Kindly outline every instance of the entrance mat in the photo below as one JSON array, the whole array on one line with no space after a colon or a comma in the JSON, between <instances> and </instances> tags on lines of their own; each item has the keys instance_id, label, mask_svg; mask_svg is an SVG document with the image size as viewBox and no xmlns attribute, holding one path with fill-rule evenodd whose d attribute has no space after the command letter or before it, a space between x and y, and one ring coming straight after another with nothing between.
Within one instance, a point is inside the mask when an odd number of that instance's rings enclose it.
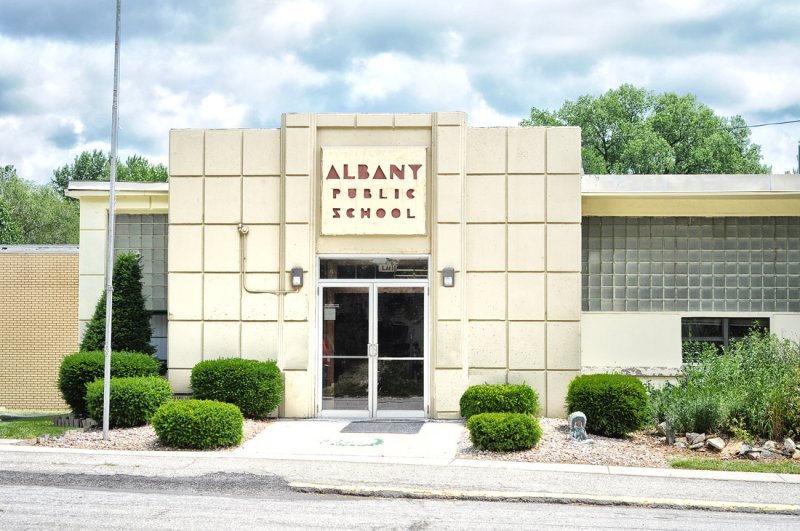
<instances>
[{"instance_id":1,"label":"entrance mat","mask_svg":"<svg viewBox=\"0 0 800 531\"><path fill-rule=\"evenodd\" d=\"M418 421L396 421L392 422L380 421L355 421L350 423L341 430L340 433L381 433L404 434L415 434L419 432L424 422Z\"/></svg>"}]
</instances>

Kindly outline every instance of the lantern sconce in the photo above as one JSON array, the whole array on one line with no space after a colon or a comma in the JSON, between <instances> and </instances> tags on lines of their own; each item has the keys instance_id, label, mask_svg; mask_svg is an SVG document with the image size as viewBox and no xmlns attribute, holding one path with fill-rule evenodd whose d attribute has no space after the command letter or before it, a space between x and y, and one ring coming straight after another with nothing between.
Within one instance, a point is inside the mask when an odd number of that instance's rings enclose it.
<instances>
[{"instance_id":1,"label":"lantern sconce","mask_svg":"<svg viewBox=\"0 0 800 531\"><path fill-rule=\"evenodd\" d=\"M303 284L303 278L304 272L301 267L296 267L291 269L291 286L296 289L302 288Z\"/></svg>"},{"instance_id":2,"label":"lantern sconce","mask_svg":"<svg viewBox=\"0 0 800 531\"><path fill-rule=\"evenodd\" d=\"M455 281L455 272L453 267L445 267L442 271L442 277L443 287L454 287Z\"/></svg>"}]
</instances>

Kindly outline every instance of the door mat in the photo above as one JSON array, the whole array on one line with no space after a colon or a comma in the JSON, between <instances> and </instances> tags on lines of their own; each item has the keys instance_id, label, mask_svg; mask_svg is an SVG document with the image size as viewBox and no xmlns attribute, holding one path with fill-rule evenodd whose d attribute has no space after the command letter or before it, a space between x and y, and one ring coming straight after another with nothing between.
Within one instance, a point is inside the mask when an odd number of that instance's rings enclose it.
<instances>
[{"instance_id":1,"label":"door mat","mask_svg":"<svg viewBox=\"0 0 800 531\"><path fill-rule=\"evenodd\" d=\"M357 421L348 423L339 433L380 433L403 434L415 434L419 432L424 422L410 422L406 421L400 422Z\"/></svg>"}]
</instances>

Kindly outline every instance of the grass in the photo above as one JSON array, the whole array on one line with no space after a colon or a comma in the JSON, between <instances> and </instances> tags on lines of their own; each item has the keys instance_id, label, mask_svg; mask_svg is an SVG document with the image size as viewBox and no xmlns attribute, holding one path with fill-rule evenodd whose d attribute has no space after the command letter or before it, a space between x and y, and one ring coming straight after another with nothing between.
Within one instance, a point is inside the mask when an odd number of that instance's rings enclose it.
<instances>
[{"instance_id":1,"label":"grass","mask_svg":"<svg viewBox=\"0 0 800 531\"><path fill-rule=\"evenodd\" d=\"M28 439L46 435L56 436L76 428L58 427L53 424L52 418L47 417L45 418L40 418L6 421L0 422L0 439ZM60 413L25 411L3 411L4 414L58 414Z\"/></svg>"},{"instance_id":2,"label":"grass","mask_svg":"<svg viewBox=\"0 0 800 531\"><path fill-rule=\"evenodd\" d=\"M788 461L778 462L759 462L739 460L734 460L724 461L715 459L699 458L688 458L684 459L675 459L670 462L671 467L683 469L708 470L743 472L754 472L788 474L800 474L800 464L796 464Z\"/></svg>"}]
</instances>

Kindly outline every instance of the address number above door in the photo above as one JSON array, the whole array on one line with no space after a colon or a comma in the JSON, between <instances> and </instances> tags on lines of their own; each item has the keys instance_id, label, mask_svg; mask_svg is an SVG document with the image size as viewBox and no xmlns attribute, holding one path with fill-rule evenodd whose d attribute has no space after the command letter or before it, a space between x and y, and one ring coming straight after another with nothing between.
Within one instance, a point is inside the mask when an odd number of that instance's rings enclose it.
<instances>
[{"instance_id":1,"label":"address number above door","mask_svg":"<svg viewBox=\"0 0 800 531\"><path fill-rule=\"evenodd\" d=\"M326 235L426 235L426 206L427 154L425 147L323 147L322 152L322 193L321 234Z\"/></svg>"}]
</instances>

